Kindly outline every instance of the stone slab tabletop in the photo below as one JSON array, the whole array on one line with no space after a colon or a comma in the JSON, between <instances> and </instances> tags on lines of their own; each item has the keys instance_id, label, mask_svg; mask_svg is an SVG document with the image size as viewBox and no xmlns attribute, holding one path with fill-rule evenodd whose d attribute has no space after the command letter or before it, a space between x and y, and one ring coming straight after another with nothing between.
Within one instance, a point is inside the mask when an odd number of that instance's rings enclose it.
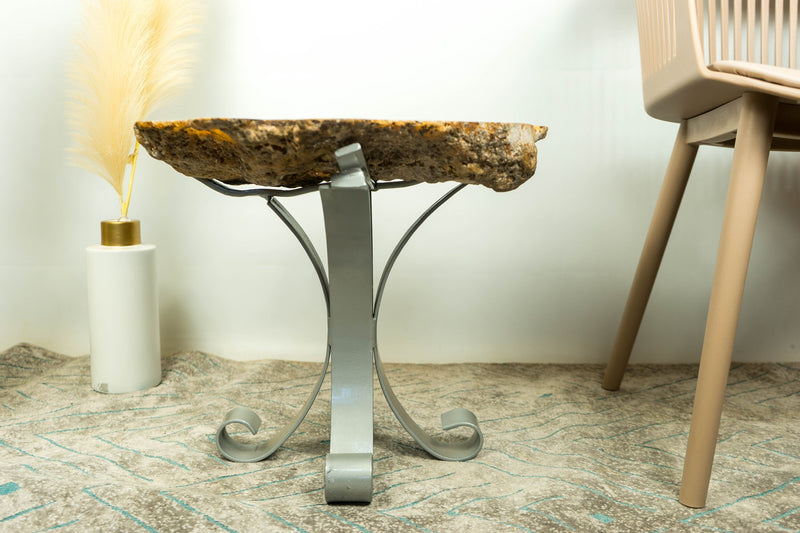
<instances>
[{"instance_id":1,"label":"stone slab tabletop","mask_svg":"<svg viewBox=\"0 0 800 533\"><path fill-rule=\"evenodd\" d=\"M355 142L361 144L372 179L381 181L456 182L484 185L496 191L509 191L518 187L534 174L537 161L536 142L546 136L547 127L510 123L432 122L366 120L261 120L207 118L172 122L140 122L135 125L136 138L152 157L167 163L179 172L195 178L214 179L230 184L250 184L273 187L297 187L315 185L329 180L339 170L334 155L337 149Z\"/></svg>"}]
</instances>

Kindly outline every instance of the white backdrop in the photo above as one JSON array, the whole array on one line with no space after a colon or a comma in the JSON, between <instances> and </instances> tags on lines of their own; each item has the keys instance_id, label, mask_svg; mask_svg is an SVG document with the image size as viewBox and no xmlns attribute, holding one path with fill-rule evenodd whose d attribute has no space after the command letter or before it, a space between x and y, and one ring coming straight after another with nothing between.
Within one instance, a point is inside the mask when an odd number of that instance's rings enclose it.
<instances>
[{"instance_id":1,"label":"white backdrop","mask_svg":"<svg viewBox=\"0 0 800 533\"><path fill-rule=\"evenodd\" d=\"M209 0L193 88L148 117L165 120L211 116L258 118L371 118L526 122L550 126L549 138L539 143L539 168L534 178L515 192L502 194L471 186L434 215L411 242L397 264L385 295L379 331L382 354L389 361L430 362L471 361L602 362L609 352L677 127L650 119L642 110L634 6L629 0L501 0L286 2L258 0ZM0 148L0 350L22 340L73 355L89 353L84 249L99 241L99 221L119 215L115 192L103 180L65 164L64 69L81 13L79 0L0 1L0 71L2 78ZM321 359L325 340L325 314L316 276L295 240L259 199L226 199L143 154L138 169L130 216L141 219L144 240L158 246L163 350L198 349L233 358ZM634 361L689 362L699 357L730 159L727 150L702 148L634 353ZM790 169L791 155L771 159L734 356L737 360L798 360L800 352L800 184ZM378 269L409 223L448 186L426 185L374 196L375 252ZM319 199L310 195L285 201L320 248L325 248Z\"/></svg>"}]
</instances>

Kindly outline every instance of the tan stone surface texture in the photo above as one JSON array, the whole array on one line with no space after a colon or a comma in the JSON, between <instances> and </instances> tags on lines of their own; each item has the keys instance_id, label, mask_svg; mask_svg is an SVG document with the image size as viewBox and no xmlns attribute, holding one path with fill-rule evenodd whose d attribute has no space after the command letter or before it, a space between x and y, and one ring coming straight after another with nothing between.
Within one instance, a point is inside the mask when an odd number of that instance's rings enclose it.
<instances>
[{"instance_id":1,"label":"tan stone surface texture","mask_svg":"<svg viewBox=\"0 0 800 533\"><path fill-rule=\"evenodd\" d=\"M355 142L361 143L372 179L384 181L456 182L485 185L496 191L509 191L518 187L534 174L537 161L537 141L545 137L547 127L513 123L436 122L361 120L260 120L210 118L168 122L138 122L135 127L136 137L152 157L165 162L181 173L195 178L214 179L231 184L251 184L274 187L296 187L314 185L326 181L339 170L334 155L335 150Z\"/></svg>"}]
</instances>

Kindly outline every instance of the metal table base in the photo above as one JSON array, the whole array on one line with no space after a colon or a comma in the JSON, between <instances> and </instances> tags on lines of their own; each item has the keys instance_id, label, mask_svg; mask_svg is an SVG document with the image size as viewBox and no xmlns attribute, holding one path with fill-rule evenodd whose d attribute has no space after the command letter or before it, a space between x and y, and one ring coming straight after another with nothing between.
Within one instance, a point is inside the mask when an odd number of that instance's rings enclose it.
<instances>
[{"instance_id":1,"label":"metal table base","mask_svg":"<svg viewBox=\"0 0 800 533\"><path fill-rule=\"evenodd\" d=\"M377 346L377 320L384 288L390 272L399 254L417 229L442 204L466 185L459 185L443 196L422 214L401 239L388 260L380 280L374 302L371 196L378 189L414 185L414 182L393 182L378 184L372 181L360 145L354 143L335 152L340 171L327 184L291 190L259 188L242 190L228 187L216 181L200 180L206 185L228 196L259 196L266 199L270 208L280 217L300 242L318 274L328 311L328 348L320 377L304 405L289 423L266 441L256 444L244 444L234 439L226 429L232 424L243 424L255 435L262 423L257 414L245 407L236 407L227 413L217 432L217 448L226 459L239 462L253 462L265 459L278 449L299 426L319 393L329 365L331 369L331 429L330 448L325 467L325 497L327 502L370 502L372 497L373 411L373 362L387 403L403 426L422 448L440 460L462 461L476 457L483 445L483 436L474 413L460 408L446 412L441 417L443 430L465 427L472 428L472 434L464 440L445 442L429 435L408 414L395 395L384 373ZM322 201L328 256L327 273L313 245L301 227L275 197L292 196L318 190Z\"/></svg>"}]
</instances>

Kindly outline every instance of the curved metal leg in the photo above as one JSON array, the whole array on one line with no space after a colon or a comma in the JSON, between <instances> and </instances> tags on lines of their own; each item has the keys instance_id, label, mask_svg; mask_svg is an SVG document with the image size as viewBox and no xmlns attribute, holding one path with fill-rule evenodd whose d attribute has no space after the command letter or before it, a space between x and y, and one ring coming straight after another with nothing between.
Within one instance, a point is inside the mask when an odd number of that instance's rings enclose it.
<instances>
[{"instance_id":1,"label":"curved metal leg","mask_svg":"<svg viewBox=\"0 0 800 533\"><path fill-rule=\"evenodd\" d=\"M483 447L483 435L478 425L477 417L470 411L462 408L453 409L441 415L442 429L446 431L460 427L469 427L473 429L472 435L463 441L447 442L432 437L421 428L410 416L397 398L384 372L378 350L376 345L373 355L378 378L387 402L394 413L403 426L422 448L435 457L442 460L461 461L474 458ZM373 326L377 332L377 319L383 294L389 275L400 253L413 235L432 213L467 185L461 184L450 190L432 205L414 222L401 239L393 251L384 269L378 286L374 310Z\"/></svg>"},{"instance_id":2,"label":"curved metal leg","mask_svg":"<svg viewBox=\"0 0 800 533\"><path fill-rule=\"evenodd\" d=\"M325 300L328 316L330 316L330 307L329 284L327 276L321 259L312 243L300 225L282 204L275 197L269 197L267 200L269 206L272 210L285 224L300 243L312 264L318 276Z\"/></svg>"},{"instance_id":3,"label":"curved metal leg","mask_svg":"<svg viewBox=\"0 0 800 533\"><path fill-rule=\"evenodd\" d=\"M277 450L297 428L307 414L322 386L330 362L331 350L329 345L320 378L303 407L289 424L268 440L258 444L247 444L236 441L227 431L229 424L241 424L247 427L252 434L256 434L261 424L261 420L255 412L245 407L235 407L227 413L217 431L216 439L217 447L223 457L236 462L255 462L265 459ZM330 315L329 283L321 260L313 245L300 225L276 198L264 195L270 208L285 224L296 237L314 266L319 279L325 300L327 313ZM235 195L238 193L216 183L212 188L226 194Z\"/></svg>"},{"instance_id":4,"label":"curved metal leg","mask_svg":"<svg viewBox=\"0 0 800 533\"><path fill-rule=\"evenodd\" d=\"M468 185L466 184L461 184L456 186L445 194L427 209L409 228L398 243L386 263L377 288L373 314L376 321L378 316L384 290L390 273L399 255L410 239L423 223L427 220L430 215L440 207L448 200Z\"/></svg>"},{"instance_id":5,"label":"curved metal leg","mask_svg":"<svg viewBox=\"0 0 800 533\"><path fill-rule=\"evenodd\" d=\"M325 478L325 497L327 502L370 502L372 498L373 410L373 387L372 352L374 341L372 325L373 270L371 210L371 181L362 168L363 158L360 148L346 147L336 153L342 171L329 184L320 186L326 233L331 308L328 329L328 340L331 351L331 423L330 452L326 459Z\"/></svg>"},{"instance_id":6,"label":"curved metal leg","mask_svg":"<svg viewBox=\"0 0 800 533\"><path fill-rule=\"evenodd\" d=\"M268 440L257 444L247 444L237 441L228 433L227 428L230 424L241 424L247 427L252 434L256 434L260 428L261 420L257 414L248 408L244 407L235 407L226 414L222 423L217 430L216 439L217 447L223 457L236 462L255 462L260 461L268 457L280 447L297 428L309 411L321 388L328 369L330 358L330 349L328 349L321 374L313 390L304 405L291 422Z\"/></svg>"},{"instance_id":7,"label":"curved metal leg","mask_svg":"<svg viewBox=\"0 0 800 533\"><path fill-rule=\"evenodd\" d=\"M471 411L461 408L457 408L441 414L442 429L448 431L460 427L468 427L473 429L472 435L464 440L455 442L447 442L434 438L424 431L410 416L398 400L383 370L382 363L377 348L374 352L375 365L379 381L388 404L403 426L422 448L433 456L441 460L456 461L465 461L473 458L479 453L483 446L483 435L479 427L477 418Z\"/></svg>"}]
</instances>

